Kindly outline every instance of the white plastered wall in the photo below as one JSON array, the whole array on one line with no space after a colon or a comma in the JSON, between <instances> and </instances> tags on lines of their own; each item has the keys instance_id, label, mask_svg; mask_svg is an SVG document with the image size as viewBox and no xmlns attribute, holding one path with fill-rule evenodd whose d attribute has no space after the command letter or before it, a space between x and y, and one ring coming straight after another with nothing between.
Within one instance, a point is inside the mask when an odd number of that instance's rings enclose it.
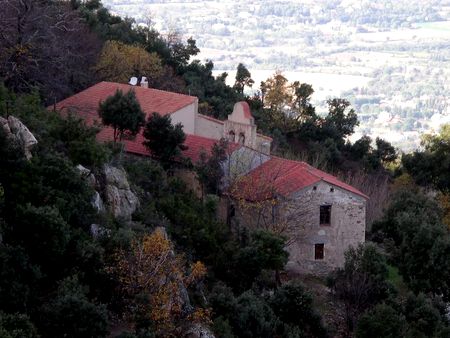
<instances>
[{"instance_id":1,"label":"white plastered wall","mask_svg":"<svg viewBox=\"0 0 450 338\"><path fill-rule=\"evenodd\" d=\"M197 120L195 134L201 136L214 139L219 140L222 138L224 133L223 128L223 123L209 119L200 114L197 114Z\"/></svg>"},{"instance_id":2,"label":"white plastered wall","mask_svg":"<svg viewBox=\"0 0 450 338\"><path fill-rule=\"evenodd\" d=\"M172 125L173 124L181 123L183 126L183 131L188 134L195 134L196 130L196 117L198 109L198 100L197 100L191 104L186 106L175 112L171 114Z\"/></svg>"}]
</instances>

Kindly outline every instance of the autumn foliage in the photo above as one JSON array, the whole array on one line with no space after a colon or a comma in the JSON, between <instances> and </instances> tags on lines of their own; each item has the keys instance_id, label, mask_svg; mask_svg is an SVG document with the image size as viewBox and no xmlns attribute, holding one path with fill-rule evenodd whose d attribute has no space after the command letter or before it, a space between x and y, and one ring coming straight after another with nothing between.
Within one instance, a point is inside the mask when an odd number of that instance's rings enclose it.
<instances>
[{"instance_id":1,"label":"autumn foliage","mask_svg":"<svg viewBox=\"0 0 450 338\"><path fill-rule=\"evenodd\" d=\"M184 262L181 256L174 253L172 245L163 229L156 229L153 233L133 241L129 251L121 250L117 253L115 265L108 270L118 279L120 291L127 300L125 315L132 322L137 318L144 318L151 322L152 329L159 335L176 334L181 328L185 319L193 317L208 321L207 311L192 309L186 295L185 285L192 285L204 277L206 273L206 268L201 262L197 262L192 265L190 275L185 274ZM142 298L148 300L142 302Z\"/></svg>"}]
</instances>

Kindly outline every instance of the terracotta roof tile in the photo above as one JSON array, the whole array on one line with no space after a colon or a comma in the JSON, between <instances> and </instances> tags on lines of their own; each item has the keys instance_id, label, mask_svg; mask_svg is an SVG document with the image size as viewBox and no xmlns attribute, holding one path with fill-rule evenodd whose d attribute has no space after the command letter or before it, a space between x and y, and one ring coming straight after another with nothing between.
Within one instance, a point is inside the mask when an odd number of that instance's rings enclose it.
<instances>
[{"instance_id":1,"label":"terracotta roof tile","mask_svg":"<svg viewBox=\"0 0 450 338\"><path fill-rule=\"evenodd\" d=\"M277 194L286 196L316 183L322 180L335 186L353 193L367 199L368 197L357 189L343 182L331 175L315 168L304 162L294 161L273 156L270 160L257 167L237 183L236 187L233 188L233 194L238 197L250 200L259 200L271 198Z\"/></svg>"},{"instance_id":2,"label":"terracotta roof tile","mask_svg":"<svg viewBox=\"0 0 450 338\"><path fill-rule=\"evenodd\" d=\"M97 112L99 103L109 96L114 94L118 88L125 92L129 90L134 90L136 94L137 99L146 115L156 112L162 115L167 115L195 102L198 98L190 96L148 88L108 82L101 82L56 104L56 109L63 113L72 111L85 120L87 125L98 125L102 127L97 135L97 140L101 142L106 142L113 141L113 129L109 127L101 126L101 120ZM205 151L208 155L211 151L212 147L218 141L213 139L187 134L185 144L187 148L182 154L190 159L193 163L198 162L201 151ZM144 138L141 131L133 140L123 140L126 152L146 156L151 155L143 144ZM230 144L229 151L236 149L240 145L234 144Z\"/></svg>"},{"instance_id":3,"label":"terracotta roof tile","mask_svg":"<svg viewBox=\"0 0 450 338\"><path fill-rule=\"evenodd\" d=\"M211 152L213 145L217 143L217 140L203 137L195 135L187 134L184 145L188 148L182 152L184 156L191 159L194 164L200 159L200 155L202 151L209 155ZM150 156L149 150L142 144L145 140L141 132L132 140L122 140L126 152L138 155L146 156ZM113 130L110 128L103 128L97 135L97 140L101 142L109 142L113 140ZM231 152L238 148L239 144L230 144L228 151Z\"/></svg>"},{"instance_id":4,"label":"terracotta roof tile","mask_svg":"<svg viewBox=\"0 0 450 338\"><path fill-rule=\"evenodd\" d=\"M110 82L100 82L93 86L88 88L83 91L63 100L56 104L56 110L71 110L88 114L97 115L99 104L108 97L115 94L116 90L121 90L125 93L130 90L134 91L143 111L148 115L154 112L164 115L173 113L190 104L194 103L197 99L196 97L165 91L155 89Z\"/></svg>"},{"instance_id":5,"label":"terracotta roof tile","mask_svg":"<svg viewBox=\"0 0 450 338\"><path fill-rule=\"evenodd\" d=\"M201 114L198 114L198 117L203 118L216 123L219 124L223 125L224 123L224 121L214 118L213 117Z\"/></svg>"}]
</instances>

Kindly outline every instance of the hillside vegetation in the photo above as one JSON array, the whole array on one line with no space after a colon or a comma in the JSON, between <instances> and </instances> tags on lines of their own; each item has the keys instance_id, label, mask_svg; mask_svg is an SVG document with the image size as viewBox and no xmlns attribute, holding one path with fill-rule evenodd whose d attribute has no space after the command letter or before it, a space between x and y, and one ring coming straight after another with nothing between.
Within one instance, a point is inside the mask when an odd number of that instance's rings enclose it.
<instances>
[{"instance_id":1,"label":"hillside vegetation","mask_svg":"<svg viewBox=\"0 0 450 338\"><path fill-rule=\"evenodd\" d=\"M321 113L326 111L326 99L335 96L341 96L351 102L360 115L361 124L357 130L358 135L367 134L373 138L383 137L403 150L408 151L419 147L421 132L438 131L441 122L449 122L449 78L450 6L449 1L409 1L405 0L359 1L328 0L318 1L303 0L267 1L145 1L106 0L105 4L111 7L115 12L135 18L141 25L150 22L162 32L167 33L177 29L182 33L196 38L198 46L202 49L200 58L212 60L220 71L227 71L233 79L236 66L241 62L250 69L256 81L254 90L258 90L258 84L276 70L283 70L290 81L298 80L312 84L316 90L313 101Z\"/></svg>"},{"instance_id":2,"label":"hillside vegetation","mask_svg":"<svg viewBox=\"0 0 450 338\"><path fill-rule=\"evenodd\" d=\"M62 337L390 337L449 337L450 331L448 312L450 297L450 205L448 172L450 135L447 127L438 135L424 137L424 150L398 159L396 150L386 141L364 137L352 143L347 140L358 124L358 116L346 99L329 99L326 114L318 114L311 100L313 89L308 83L290 82L278 72L264 82L262 95L246 97L244 88L251 85L251 73L241 64L233 86L226 85L225 76L212 77L213 63L189 60L200 52L195 40L160 34L157 30L134 26L133 20L112 15L98 0L82 1L23 0L2 2L0 45L0 191L0 338ZM266 230L232 229L218 219L217 212L222 174L223 144L218 143L211 156L202 156L197 164L181 157L185 135L180 126L156 114L146 121L133 94L117 93L99 107L99 118L116 130L114 143L97 143L97 131L72 114L64 116L50 108L54 102L101 80L128 81L128 75L147 76L155 88L190 93L199 97L201 112L223 119L237 100L248 100L260 130L274 137L274 153L308 160L341 176L372 197L368 206L368 243L347 251L345 265L325 279L290 276L283 271L287 261L286 238ZM142 129L152 157L136 158L123 153L120 141ZM204 191L200 198L173 174L182 167L196 174ZM113 112L123 105L130 119L115 119ZM120 207L108 202L112 191L122 197ZM170 140L161 147L160 137Z\"/></svg>"}]
</instances>

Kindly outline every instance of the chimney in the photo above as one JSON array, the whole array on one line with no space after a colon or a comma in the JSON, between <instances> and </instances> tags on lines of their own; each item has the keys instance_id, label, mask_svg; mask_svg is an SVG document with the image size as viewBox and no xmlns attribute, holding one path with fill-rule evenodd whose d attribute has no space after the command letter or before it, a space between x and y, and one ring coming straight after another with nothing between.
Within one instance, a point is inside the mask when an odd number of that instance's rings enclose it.
<instances>
[{"instance_id":1,"label":"chimney","mask_svg":"<svg viewBox=\"0 0 450 338\"><path fill-rule=\"evenodd\" d=\"M146 88L148 88L148 84L147 77L142 76L144 77L141 78L140 86Z\"/></svg>"},{"instance_id":2,"label":"chimney","mask_svg":"<svg viewBox=\"0 0 450 338\"><path fill-rule=\"evenodd\" d=\"M138 82L138 81L137 77L131 77L129 83L131 86L136 86Z\"/></svg>"}]
</instances>

